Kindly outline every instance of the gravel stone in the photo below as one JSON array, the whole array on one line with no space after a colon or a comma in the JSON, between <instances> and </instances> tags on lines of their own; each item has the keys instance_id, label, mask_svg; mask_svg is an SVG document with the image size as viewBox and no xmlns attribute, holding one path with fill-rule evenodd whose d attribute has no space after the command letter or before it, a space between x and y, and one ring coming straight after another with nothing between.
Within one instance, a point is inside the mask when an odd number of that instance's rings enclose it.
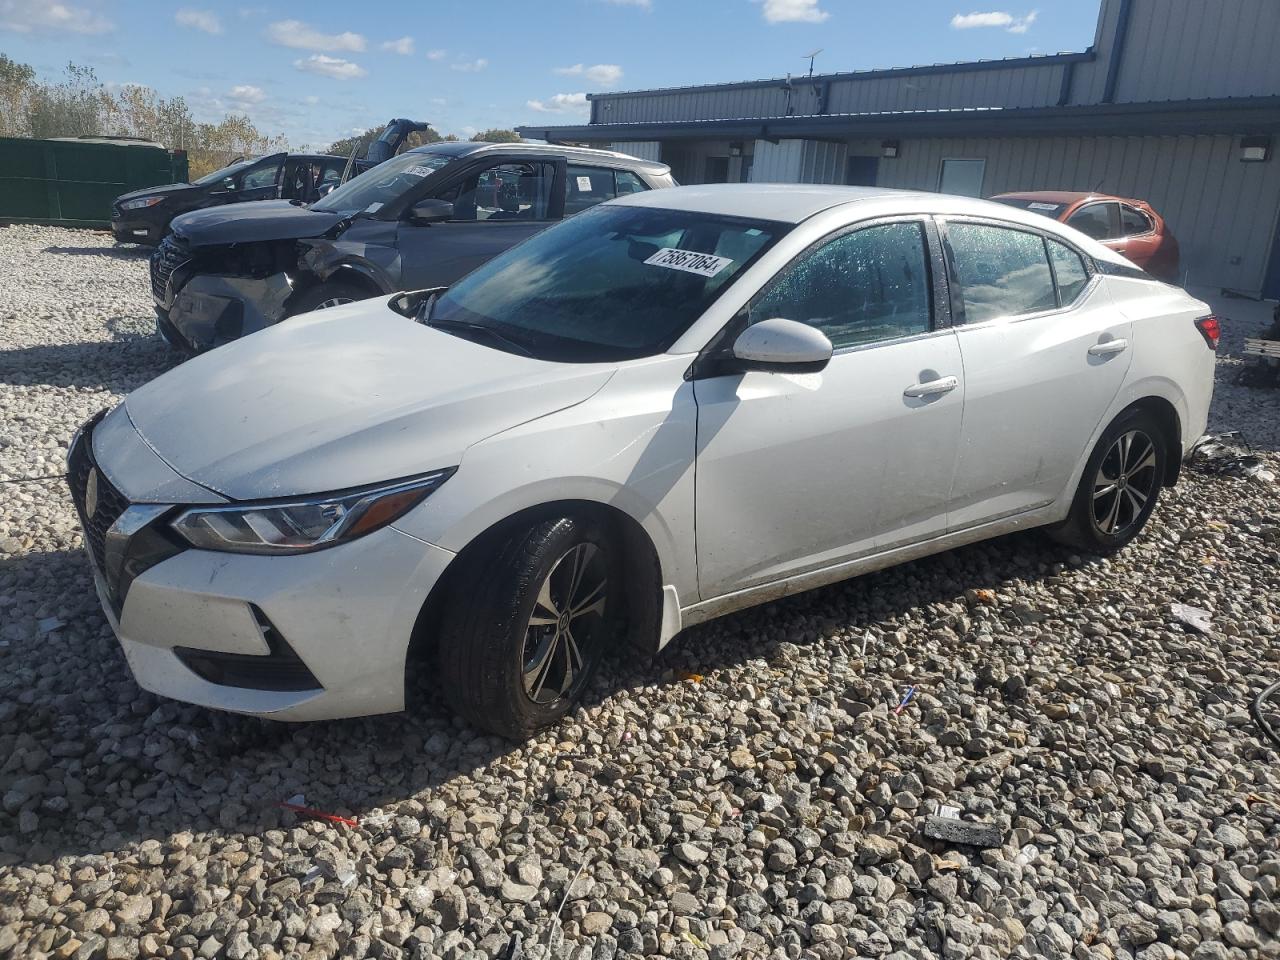
<instances>
[{"instance_id":1,"label":"gravel stone","mask_svg":"<svg viewBox=\"0 0 1280 960\"><path fill-rule=\"evenodd\" d=\"M0 645L0 956L73 958L495 960L518 933L528 960L666 956L689 959L833 960L840 958L1239 960L1267 954L1280 927L1280 816L1276 750L1251 721L1248 701L1280 672L1280 483L1207 476L1188 466L1136 543L1110 559L1077 555L1029 532L915 562L693 627L650 662L611 659L578 711L522 744L501 743L454 718L426 682L403 715L307 725L272 724L160 699L137 687L99 606L62 472L67 443L79 423L179 362L155 336L145 251L115 245L105 233L14 225L0 234ZM1210 429L1240 428L1272 472L1280 472L1280 390L1234 384L1243 338L1269 321L1265 305L1209 297L1225 322ZM360 819L355 829L299 817L276 804L301 793L308 806ZM1185 629L1169 612L1174 603L1211 610L1212 636ZM941 806L960 810L960 835L935 828ZM891 711L912 684L917 694L899 715Z\"/></svg>"}]
</instances>

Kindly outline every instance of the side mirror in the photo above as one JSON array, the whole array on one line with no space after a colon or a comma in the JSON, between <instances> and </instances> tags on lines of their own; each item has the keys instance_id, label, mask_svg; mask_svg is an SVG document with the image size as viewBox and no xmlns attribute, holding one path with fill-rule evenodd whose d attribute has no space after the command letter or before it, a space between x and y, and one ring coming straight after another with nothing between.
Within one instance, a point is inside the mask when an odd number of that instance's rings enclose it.
<instances>
[{"instance_id":1,"label":"side mirror","mask_svg":"<svg viewBox=\"0 0 1280 960\"><path fill-rule=\"evenodd\" d=\"M793 320L774 318L749 326L734 342L732 354L741 369L771 372L808 373L820 371L826 367L833 353L833 346L825 334L813 327Z\"/></svg>"},{"instance_id":2,"label":"side mirror","mask_svg":"<svg viewBox=\"0 0 1280 960\"><path fill-rule=\"evenodd\" d=\"M453 203L438 199L424 199L413 205L409 210L408 219L416 224L427 224L446 221L453 218Z\"/></svg>"}]
</instances>

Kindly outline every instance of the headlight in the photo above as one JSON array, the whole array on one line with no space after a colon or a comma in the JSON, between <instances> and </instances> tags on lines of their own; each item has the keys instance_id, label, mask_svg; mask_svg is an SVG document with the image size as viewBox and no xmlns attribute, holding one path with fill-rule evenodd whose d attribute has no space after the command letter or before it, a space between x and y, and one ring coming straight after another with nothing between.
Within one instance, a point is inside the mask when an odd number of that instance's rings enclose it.
<instances>
[{"instance_id":1,"label":"headlight","mask_svg":"<svg viewBox=\"0 0 1280 960\"><path fill-rule=\"evenodd\" d=\"M134 210L153 206L160 203L164 198L160 196L153 196L126 201L120 205L122 210Z\"/></svg>"},{"instance_id":2,"label":"headlight","mask_svg":"<svg viewBox=\"0 0 1280 960\"><path fill-rule=\"evenodd\" d=\"M410 480L343 493L269 502L188 509L172 522L173 529L196 548L239 553L266 554L301 553L330 546L357 538L393 522L424 499L453 474L455 467Z\"/></svg>"}]
</instances>

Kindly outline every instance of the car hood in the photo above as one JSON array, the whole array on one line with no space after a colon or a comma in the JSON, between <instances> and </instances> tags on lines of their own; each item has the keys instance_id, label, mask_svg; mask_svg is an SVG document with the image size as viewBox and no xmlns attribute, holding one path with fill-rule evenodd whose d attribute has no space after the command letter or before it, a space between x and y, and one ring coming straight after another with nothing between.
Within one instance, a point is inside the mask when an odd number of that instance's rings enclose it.
<instances>
[{"instance_id":1,"label":"car hood","mask_svg":"<svg viewBox=\"0 0 1280 960\"><path fill-rule=\"evenodd\" d=\"M133 199L161 195L167 195L201 189L189 183L174 183L154 186L125 193L116 198L117 203Z\"/></svg>"},{"instance_id":2,"label":"car hood","mask_svg":"<svg viewBox=\"0 0 1280 960\"><path fill-rule=\"evenodd\" d=\"M183 477L237 501L334 491L403 478L457 465L468 446L495 434L584 401L609 381L614 365L553 363L510 354L424 326L389 310L383 301L367 301L304 315L194 358L129 394L124 406L136 430L161 459Z\"/></svg>"},{"instance_id":3,"label":"car hood","mask_svg":"<svg viewBox=\"0 0 1280 960\"><path fill-rule=\"evenodd\" d=\"M316 211L285 200L261 200L227 204L189 212L174 219L171 226L173 232L193 247L248 242L308 238L320 236L348 214Z\"/></svg>"}]
</instances>

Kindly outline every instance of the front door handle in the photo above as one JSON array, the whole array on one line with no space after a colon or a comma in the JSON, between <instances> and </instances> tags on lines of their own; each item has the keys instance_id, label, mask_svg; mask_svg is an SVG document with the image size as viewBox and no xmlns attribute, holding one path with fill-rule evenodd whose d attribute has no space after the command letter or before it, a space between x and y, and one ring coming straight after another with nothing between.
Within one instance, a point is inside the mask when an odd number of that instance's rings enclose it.
<instances>
[{"instance_id":1,"label":"front door handle","mask_svg":"<svg viewBox=\"0 0 1280 960\"><path fill-rule=\"evenodd\" d=\"M959 379L953 375L935 380L915 384L906 388L904 392L904 397L920 399L940 396L956 389L959 385Z\"/></svg>"},{"instance_id":2,"label":"front door handle","mask_svg":"<svg viewBox=\"0 0 1280 960\"><path fill-rule=\"evenodd\" d=\"M1114 339L1098 343L1089 348L1088 352L1090 356L1100 358L1116 355L1124 351L1128 346L1128 341L1125 339Z\"/></svg>"}]
</instances>

